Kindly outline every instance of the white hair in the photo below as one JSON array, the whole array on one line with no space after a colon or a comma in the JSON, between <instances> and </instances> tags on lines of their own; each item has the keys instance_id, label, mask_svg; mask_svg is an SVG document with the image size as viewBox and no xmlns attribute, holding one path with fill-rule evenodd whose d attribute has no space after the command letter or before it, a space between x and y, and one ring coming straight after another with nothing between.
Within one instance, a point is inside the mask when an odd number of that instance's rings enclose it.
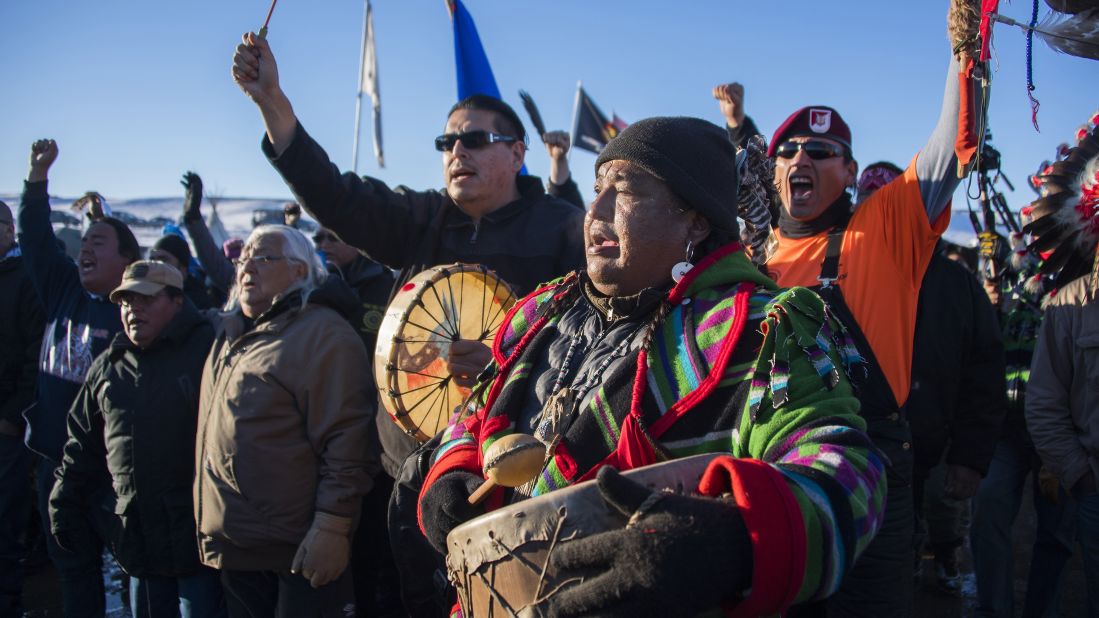
<instances>
[{"instance_id":1,"label":"white hair","mask_svg":"<svg viewBox=\"0 0 1099 618\"><path fill-rule=\"evenodd\" d=\"M265 236L276 236L281 237L284 256L290 260L298 262L306 266L306 275L289 286L279 297L283 297L296 290L300 290L302 307L306 304L311 293L321 286L329 276L327 270L308 239L298 230L290 226L278 224L268 224L255 227L244 242L244 246L253 245ZM235 310L240 307L238 290L234 278L234 285L225 307L226 312Z\"/></svg>"}]
</instances>

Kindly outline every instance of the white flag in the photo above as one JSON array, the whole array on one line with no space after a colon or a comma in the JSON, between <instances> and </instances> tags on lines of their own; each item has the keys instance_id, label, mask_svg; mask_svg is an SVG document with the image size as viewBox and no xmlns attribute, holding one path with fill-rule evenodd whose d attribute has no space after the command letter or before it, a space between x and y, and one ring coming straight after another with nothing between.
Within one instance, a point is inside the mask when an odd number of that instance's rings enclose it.
<instances>
[{"instance_id":1,"label":"white flag","mask_svg":"<svg viewBox=\"0 0 1099 618\"><path fill-rule=\"evenodd\" d=\"M360 87L361 93L367 95L371 98L373 123L373 140L375 156L380 167L384 167L384 158L382 146L380 94L373 22L370 0L366 0L366 11L364 45L362 60L362 73Z\"/></svg>"}]
</instances>

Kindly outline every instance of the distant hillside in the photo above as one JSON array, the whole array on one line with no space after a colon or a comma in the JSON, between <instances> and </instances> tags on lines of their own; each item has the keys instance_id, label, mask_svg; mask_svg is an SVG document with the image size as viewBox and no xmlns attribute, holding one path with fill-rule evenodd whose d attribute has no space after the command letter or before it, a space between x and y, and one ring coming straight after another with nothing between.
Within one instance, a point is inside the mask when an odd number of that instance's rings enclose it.
<instances>
[{"instance_id":1,"label":"distant hillside","mask_svg":"<svg viewBox=\"0 0 1099 618\"><path fill-rule=\"evenodd\" d=\"M160 236L165 223L177 223L181 215L182 197L168 198L144 198L124 200L107 200L113 215L130 225L142 246L151 246ZM230 198L217 199L216 211L227 235L245 237L253 227L253 216L255 212L265 210L280 212L286 199ZM52 219L56 228L77 225L79 218L69 207L76 198L51 196ZM0 195L0 199L15 209L21 197L17 195ZM215 209L208 199L203 201L202 211L208 222ZM306 225L311 230L315 228L316 222L305 214Z\"/></svg>"}]
</instances>

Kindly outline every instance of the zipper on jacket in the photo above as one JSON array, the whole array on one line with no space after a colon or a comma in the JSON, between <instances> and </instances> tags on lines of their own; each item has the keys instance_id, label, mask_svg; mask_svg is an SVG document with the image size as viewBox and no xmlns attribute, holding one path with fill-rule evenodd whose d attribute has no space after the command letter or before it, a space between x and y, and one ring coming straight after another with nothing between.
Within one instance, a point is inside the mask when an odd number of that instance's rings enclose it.
<instances>
[{"instance_id":1,"label":"zipper on jacket","mask_svg":"<svg viewBox=\"0 0 1099 618\"><path fill-rule=\"evenodd\" d=\"M475 220L473 224L474 229L470 239L469 244L476 244L478 237L479 230L480 220Z\"/></svg>"}]
</instances>

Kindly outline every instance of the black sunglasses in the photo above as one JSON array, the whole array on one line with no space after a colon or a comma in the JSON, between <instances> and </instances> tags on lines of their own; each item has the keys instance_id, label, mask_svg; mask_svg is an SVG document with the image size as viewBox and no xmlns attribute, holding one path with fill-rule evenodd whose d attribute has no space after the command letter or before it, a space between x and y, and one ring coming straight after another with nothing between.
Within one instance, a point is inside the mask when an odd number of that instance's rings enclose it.
<instances>
[{"instance_id":1,"label":"black sunglasses","mask_svg":"<svg viewBox=\"0 0 1099 618\"><path fill-rule=\"evenodd\" d=\"M461 133L450 133L438 136L435 140L435 148L441 152L450 152L458 141L466 148L473 149L480 149L490 144L500 142L509 143L519 141L514 137L481 130L477 130Z\"/></svg>"},{"instance_id":2,"label":"black sunglasses","mask_svg":"<svg viewBox=\"0 0 1099 618\"><path fill-rule=\"evenodd\" d=\"M313 236L313 240L315 244L319 244L328 241L340 241L335 235L324 233L319 233Z\"/></svg>"},{"instance_id":3,"label":"black sunglasses","mask_svg":"<svg viewBox=\"0 0 1099 618\"><path fill-rule=\"evenodd\" d=\"M776 148L775 153L778 158L791 159L795 157L798 151L802 151L813 160L823 160L844 155L844 149L839 145L828 142L813 140L799 143L791 141L784 142Z\"/></svg>"}]
</instances>

